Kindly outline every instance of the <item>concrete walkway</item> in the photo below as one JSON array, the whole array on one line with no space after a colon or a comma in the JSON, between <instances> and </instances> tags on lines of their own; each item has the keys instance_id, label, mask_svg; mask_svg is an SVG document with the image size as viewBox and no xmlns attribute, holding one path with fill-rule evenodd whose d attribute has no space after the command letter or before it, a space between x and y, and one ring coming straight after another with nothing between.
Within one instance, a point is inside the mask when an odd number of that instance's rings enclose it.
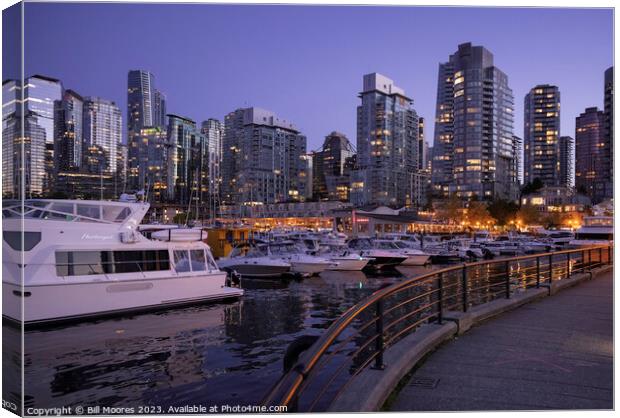
<instances>
[{"instance_id":1,"label":"concrete walkway","mask_svg":"<svg viewBox=\"0 0 620 418\"><path fill-rule=\"evenodd\" d=\"M613 409L613 276L610 272L601 275L593 280L524 306L474 327L462 336L442 346L418 368L390 406L395 411L528 410L555 409Z\"/></svg>"}]
</instances>

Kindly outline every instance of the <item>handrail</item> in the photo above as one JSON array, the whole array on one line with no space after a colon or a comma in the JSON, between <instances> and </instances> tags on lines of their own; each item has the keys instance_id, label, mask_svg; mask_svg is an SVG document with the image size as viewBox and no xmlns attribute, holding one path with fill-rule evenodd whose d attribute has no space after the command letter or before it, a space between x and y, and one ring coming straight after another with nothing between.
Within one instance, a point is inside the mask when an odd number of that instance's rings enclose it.
<instances>
[{"instance_id":1,"label":"handrail","mask_svg":"<svg viewBox=\"0 0 620 418\"><path fill-rule=\"evenodd\" d=\"M383 367L382 354L386 347L383 336L386 330L383 325L383 317L388 314L403 309L408 302L397 304L384 311L383 304L389 297L414 289L418 285L438 282L436 287L424 290L430 296L438 293L438 300L419 306L414 303L394 321L389 323L388 327L399 324L415 314L436 307L437 311L420 318L387 340L387 346L394 342L407 333L415 332L418 327L433 320L441 323L444 311L460 306L465 312L472 303L470 297L477 297L476 301L480 301L480 292L487 292L482 298L491 296L494 300L502 294L509 299L512 292L513 280L523 279L523 287L539 287L544 279L550 282L567 278L576 271L603 265L603 249L606 249L607 264L612 264L612 244L491 260L465 263L435 270L425 274L399 282L378 290L348 309L338 318L331 325L308 350L302 353L296 365L283 375L262 401L264 405L283 405L295 410L299 397L312 382L313 372L319 372L336 352L327 353L329 349L349 326L363 314L375 307L372 313L377 332L370 338L379 344L376 351L363 363L362 368L370 364L374 358L376 366ZM487 279L494 278L495 282L481 286L473 286L467 274L468 270L486 266L492 267L500 264L501 270L493 274L477 271L478 276L473 279ZM520 271L512 270L510 264L523 261L536 261L533 266L521 267ZM367 322L354 334L361 335L361 331L367 331L371 322ZM326 384L332 384L336 377L344 368L342 365ZM444 285L449 275L459 272L453 279L455 283ZM312 408L320 398L327 390L324 386L312 404ZM366 340L356 353L370 346L370 340ZM581 254L581 259L572 259L573 254ZM568 255L559 262L553 262L562 255ZM444 306L448 300L457 301L449 306ZM597 249L599 254L593 262L593 254ZM500 285L506 286L496 291L491 289ZM323 356L329 357L317 367ZM453 294L447 294L446 289L453 289ZM577 261L581 262L581 268L576 268ZM344 342L351 342L351 336ZM341 343L337 351L343 348ZM576 267L571 268L573 262Z\"/></svg>"}]
</instances>

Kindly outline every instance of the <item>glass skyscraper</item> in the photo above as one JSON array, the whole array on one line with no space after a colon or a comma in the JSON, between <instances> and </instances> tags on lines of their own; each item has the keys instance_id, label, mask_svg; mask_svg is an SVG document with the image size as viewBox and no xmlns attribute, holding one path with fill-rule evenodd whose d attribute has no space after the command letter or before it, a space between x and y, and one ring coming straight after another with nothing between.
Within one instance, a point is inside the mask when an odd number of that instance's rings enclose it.
<instances>
[{"instance_id":1,"label":"glass skyscraper","mask_svg":"<svg viewBox=\"0 0 620 418\"><path fill-rule=\"evenodd\" d=\"M321 151L317 151L312 154L313 179L312 183L313 191L312 196L320 200L332 200L349 201L350 195L350 175L351 171L354 167L355 157L355 151L353 146L345 135L334 131L325 138Z\"/></svg>"},{"instance_id":2,"label":"glass skyscraper","mask_svg":"<svg viewBox=\"0 0 620 418\"><path fill-rule=\"evenodd\" d=\"M54 169L54 121L55 101L61 100L63 88L59 80L40 75L36 75L26 79L23 91L17 81L11 80L3 82L3 144L4 148L3 153L3 189L6 197L21 197L20 184L24 182L25 197L40 196L51 189ZM24 132L21 132L21 117L24 117ZM24 115L20 113L23 99Z\"/></svg>"},{"instance_id":3,"label":"glass skyscraper","mask_svg":"<svg viewBox=\"0 0 620 418\"><path fill-rule=\"evenodd\" d=\"M144 190L147 185L146 178L148 174L145 164L146 158L157 152L164 152L164 149L146 149L153 143L149 141L143 141L142 134L143 129L156 127L165 130L166 118L166 111L165 96L155 88L154 75L148 71L140 70L131 70L128 74L128 91L127 100L128 112L127 116L128 136L128 181L130 189L139 190ZM165 157L161 155L155 159L160 160Z\"/></svg>"},{"instance_id":4,"label":"glass skyscraper","mask_svg":"<svg viewBox=\"0 0 620 418\"><path fill-rule=\"evenodd\" d=\"M84 101L83 123L84 137L84 149L93 150L96 148L100 150L105 157L105 167L103 171L107 174L115 175L123 171L119 164L118 156L120 152L119 148L121 144L122 136L122 117L121 112L117 105L113 102L96 97L86 97Z\"/></svg>"},{"instance_id":5,"label":"glass skyscraper","mask_svg":"<svg viewBox=\"0 0 620 418\"><path fill-rule=\"evenodd\" d=\"M588 108L576 118L575 146L576 150L575 163L575 184L577 191L588 195L592 199L593 203L597 203L607 197L607 191L611 189L612 180L610 176L610 169L607 163L608 157L605 153L604 113L595 107Z\"/></svg>"},{"instance_id":6,"label":"glass skyscraper","mask_svg":"<svg viewBox=\"0 0 620 418\"><path fill-rule=\"evenodd\" d=\"M546 84L534 86L525 97L524 104L524 179L526 183L531 183L535 179L539 179L546 186L566 185L560 183L560 146L559 142L560 134L560 93L558 87Z\"/></svg>"},{"instance_id":7,"label":"glass skyscraper","mask_svg":"<svg viewBox=\"0 0 620 418\"><path fill-rule=\"evenodd\" d=\"M415 184L412 180L412 174L418 172L418 117L413 107L413 102L402 89L396 86L392 80L378 73L363 75L363 90L359 96L362 102L357 109L357 167L353 174L351 193L351 201L355 206L372 205L383 205L395 207L409 206L414 204Z\"/></svg>"},{"instance_id":8,"label":"glass skyscraper","mask_svg":"<svg viewBox=\"0 0 620 418\"><path fill-rule=\"evenodd\" d=\"M55 135L54 158L55 173L61 171L78 170L81 168L83 160L83 117L84 101L82 97L73 90L67 89L64 93L62 99L55 102Z\"/></svg>"},{"instance_id":9,"label":"glass skyscraper","mask_svg":"<svg viewBox=\"0 0 620 418\"><path fill-rule=\"evenodd\" d=\"M445 197L452 193L466 200L475 196L486 201L497 197L515 200L518 191L513 140L513 120L514 104L512 90L508 87L508 76L494 65L492 53L481 46L472 46L470 42L460 45L455 53L450 56L448 62L439 64L435 131L433 151L432 180L434 192Z\"/></svg>"},{"instance_id":10,"label":"glass skyscraper","mask_svg":"<svg viewBox=\"0 0 620 418\"><path fill-rule=\"evenodd\" d=\"M559 185L572 188L575 187L575 139L569 136L561 136L559 139L559 163L560 167L559 180Z\"/></svg>"},{"instance_id":11,"label":"glass skyscraper","mask_svg":"<svg viewBox=\"0 0 620 418\"><path fill-rule=\"evenodd\" d=\"M205 138L207 148L206 153L206 162L208 169L203 173L206 177L203 181L207 188L209 207L209 212L213 214L217 213L221 200L221 191L222 175L221 171L222 149L224 130L223 124L217 119L211 118L201 123L201 131Z\"/></svg>"}]
</instances>

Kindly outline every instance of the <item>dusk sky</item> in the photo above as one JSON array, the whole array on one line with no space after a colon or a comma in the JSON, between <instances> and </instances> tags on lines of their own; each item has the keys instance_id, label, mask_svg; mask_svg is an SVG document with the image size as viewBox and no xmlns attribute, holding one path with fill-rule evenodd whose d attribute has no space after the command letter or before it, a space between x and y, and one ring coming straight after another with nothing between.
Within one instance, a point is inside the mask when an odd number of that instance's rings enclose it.
<instances>
[{"instance_id":1,"label":"dusk sky","mask_svg":"<svg viewBox=\"0 0 620 418\"><path fill-rule=\"evenodd\" d=\"M495 64L508 75L515 99L515 135L523 136L523 98L530 88L539 83L558 84L561 94L562 135L574 136L574 118L587 107L603 105L603 73L613 62L613 17L611 9L556 9L318 6L235 6L170 4L82 4L26 3L25 27L26 75L41 74L61 79L65 86L83 95L98 96L116 101L126 117L127 72L131 69L145 69L155 73L157 87L167 95L168 112L190 117L199 123L211 116L222 120L225 114L239 107L254 106L263 107L296 124L308 138L308 150L318 149L326 134L334 130L344 132L355 145L357 95L361 90L363 74L377 71L393 79L413 100L416 111L427 120L427 138L431 143L435 110L438 63L446 61L460 43L469 42L487 47L495 55Z\"/></svg>"}]
</instances>

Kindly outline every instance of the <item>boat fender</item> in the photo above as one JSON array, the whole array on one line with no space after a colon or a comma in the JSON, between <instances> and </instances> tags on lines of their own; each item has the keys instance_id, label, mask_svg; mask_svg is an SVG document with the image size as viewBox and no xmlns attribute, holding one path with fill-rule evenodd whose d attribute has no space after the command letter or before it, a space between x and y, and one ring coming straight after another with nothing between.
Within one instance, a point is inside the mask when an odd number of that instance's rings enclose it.
<instances>
[{"instance_id":1,"label":"boat fender","mask_svg":"<svg viewBox=\"0 0 620 418\"><path fill-rule=\"evenodd\" d=\"M318 340L319 336L307 335L302 335L294 340L287 348L283 360L283 372L286 373L297 363L299 358L301 354L307 350Z\"/></svg>"}]
</instances>

